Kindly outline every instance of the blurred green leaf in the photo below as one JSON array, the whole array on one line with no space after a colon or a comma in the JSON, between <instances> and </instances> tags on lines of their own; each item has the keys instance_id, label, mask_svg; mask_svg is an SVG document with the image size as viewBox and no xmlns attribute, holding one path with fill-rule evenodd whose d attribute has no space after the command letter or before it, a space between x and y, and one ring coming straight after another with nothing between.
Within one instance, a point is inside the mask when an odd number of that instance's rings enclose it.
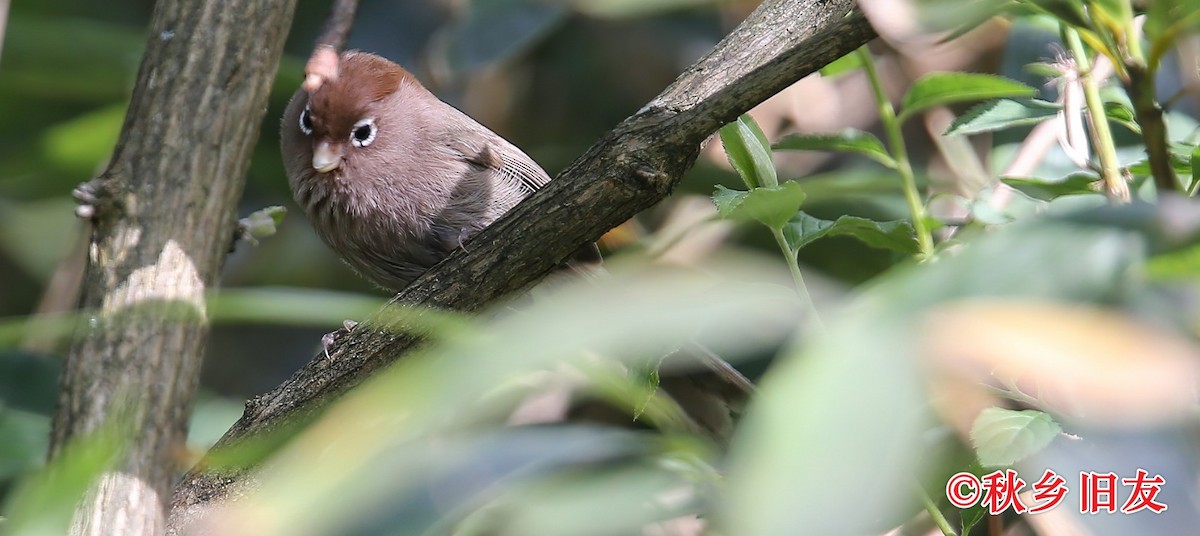
<instances>
[{"instance_id":1,"label":"blurred green leaf","mask_svg":"<svg viewBox=\"0 0 1200 536\"><path fill-rule=\"evenodd\" d=\"M1092 25L1087 15L1083 4L1083 0L1033 0L1029 2L1065 23L1078 28L1090 28Z\"/></svg>"},{"instance_id":2,"label":"blurred green leaf","mask_svg":"<svg viewBox=\"0 0 1200 536\"><path fill-rule=\"evenodd\" d=\"M10 95L24 95L37 98L84 103L94 105L127 98L144 45L145 33L143 28L85 19L64 17L48 18L23 15L15 11L7 27L4 46L4 76L0 81L0 101L20 105L20 100L10 101Z\"/></svg>"},{"instance_id":3,"label":"blurred green leaf","mask_svg":"<svg viewBox=\"0 0 1200 536\"><path fill-rule=\"evenodd\" d=\"M212 446L242 415L245 408L244 403L230 399L212 395L202 392L196 399L189 423L187 441L189 449L198 452L203 452Z\"/></svg>"},{"instance_id":4,"label":"blurred green leaf","mask_svg":"<svg viewBox=\"0 0 1200 536\"><path fill-rule=\"evenodd\" d=\"M798 211L805 198L805 193L795 181L788 181L776 187L761 187L746 191L732 190L719 185L713 195L713 200L722 218L739 221L757 221L775 230L781 229Z\"/></svg>"},{"instance_id":5,"label":"blurred green leaf","mask_svg":"<svg viewBox=\"0 0 1200 536\"><path fill-rule=\"evenodd\" d=\"M46 157L58 167L69 173L77 175L81 183L98 173L100 167L106 163L115 146L126 111L126 105L123 103L103 108L50 127L45 132L42 137L42 149Z\"/></svg>"},{"instance_id":6,"label":"blurred green leaf","mask_svg":"<svg viewBox=\"0 0 1200 536\"><path fill-rule=\"evenodd\" d=\"M848 129L842 132L833 134L813 134L807 135L793 134L783 138L773 145L773 149L780 150L840 151L858 153L869 157L889 168L895 168L896 164L879 139L870 133L854 129Z\"/></svg>"},{"instance_id":7,"label":"blurred green leaf","mask_svg":"<svg viewBox=\"0 0 1200 536\"><path fill-rule=\"evenodd\" d=\"M1169 144L1169 155L1171 164L1175 172L1179 175L1188 177L1192 177L1192 153L1196 146L1189 143L1173 142ZM1143 158L1128 166L1130 173L1136 176L1148 176L1152 174L1148 159Z\"/></svg>"},{"instance_id":8,"label":"blurred green leaf","mask_svg":"<svg viewBox=\"0 0 1200 536\"><path fill-rule=\"evenodd\" d=\"M0 245L7 257L13 261L30 276L45 281L49 279L58 264L67 254L71 247L83 247L73 237L82 238L82 224L74 215L75 204L67 196L16 203L6 203L0 198Z\"/></svg>"},{"instance_id":9,"label":"blurred green leaf","mask_svg":"<svg viewBox=\"0 0 1200 536\"><path fill-rule=\"evenodd\" d=\"M511 387L552 370L574 369L574 363L589 363L601 354L632 365L687 344L697 343L730 360L776 348L797 324L798 313L793 292L781 291L789 281L776 260L713 259L702 273L613 265L613 277L602 282L582 282L553 289L518 311L504 305L471 332L425 347L372 378L328 409L321 418L274 457L251 498L257 520L277 529L273 534L317 533L363 520L367 511L399 512L396 501L374 510L390 498L426 498L460 488L430 487L433 482L467 482L445 476L447 471L468 471L462 475L485 476L471 460L497 462L503 458L538 462L544 458L526 444L508 448L475 449L486 457L457 456L459 446L472 437L467 426L500 425L530 391ZM595 444L598 464L612 460L601 443L584 438L583 444L555 451L575 457L560 470L575 475ZM606 486L615 501L632 500L629 489ZM549 427L535 444L557 450L548 438L556 432ZM412 515L441 516L427 501ZM319 508L335 496L347 508ZM624 527L622 520L609 517L595 522ZM755 333L753 338L730 338L730 332ZM640 397L627 401L631 407L643 401ZM337 464L320 463L329 459L342 460Z\"/></svg>"},{"instance_id":10,"label":"blurred green leaf","mask_svg":"<svg viewBox=\"0 0 1200 536\"><path fill-rule=\"evenodd\" d=\"M861 57L854 51L841 57L820 69L820 74L825 77L834 77L844 73L854 71L860 69L862 65Z\"/></svg>"},{"instance_id":11,"label":"blurred green leaf","mask_svg":"<svg viewBox=\"0 0 1200 536\"><path fill-rule=\"evenodd\" d=\"M996 75L956 72L937 72L925 76L915 81L904 97L901 111L897 120L903 121L924 110L932 107L961 102L1006 98L1033 98L1037 93L1036 89L1016 81Z\"/></svg>"},{"instance_id":12,"label":"blurred green leaf","mask_svg":"<svg viewBox=\"0 0 1200 536\"><path fill-rule=\"evenodd\" d=\"M258 287L254 288L224 288L209 298L207 306L214 323L263 323L289 325L326 326L340 326L343 320L365 318L379 310L384 303L384 299L376 296L310 289ZM451 313L434 311L422 312L413 309L413 323L421 329L436 333L444 329L453 329L458 317ZM410 309L399 308L395 314L403 314Z\"/></svg>"},{"instance_id":13,"label":"blurred green leaf","mask_svg":"<svg viewBox=\"0 0 1200 536\"><path fill-rule=\"evenodd\" d=\"M911 494L911 480L919 453L918 431L923 420L911 341L899 324L886 317L854 315L842 318L825 333L790 352L773 366L743 419L730 456L725 500L721 504L719 534L875 534L887 531L908 507L896 498ZM880 445L887 445L887 456L880 456Z\"/></svg>"},{"instance_id":14,"label":"blurred green leaf","mask_svg":"<svg viewBox=\"0 0 1200 536\"><path fill-rule=\"evenodd\" d=\"M1062 430L1049 414L1035 410L1016 411L997 407L990 407L982 411L973 423L970 435L972 443L976 449L981 464L985 467L1004 467L1013 465L1046 447Z\"/></svg>"},{"instance_id":15,"label":"blurred green leaf","mask_svg":"<svg viewBox=\"0 0 1200 536\"><path fill-rule=\"evenodd\" d=\"M842 216L833 221L816 218L803 212L799 212L783 227L784 235L790 249L795 253L813 241L826 236L851 236L871 246L911 254L918 253L918 248L911 223L907 221L898 221L878 222L855 216Z\"/></svg>"},{"instance_id":16,"label":"blurred green leaf","mask_svg":"<svg viewBox=\"0 0 1200 536\"><path fill-rule=\"evenodd\" d=\"M969 201L967 207L971 222L987 225L1001 225L1013 221L1012 217L996 207L993 202L990 196L982 195Z\"/></svg>"},{"instance_id":17,"label":"blurred green leaf","mask_svg":"<svg viewBox=\"0 0 1200 536\"><path fill-rule=\"evenodd\" d=\"M82 496L103 472L112 466L123 442L118 437L115 427L110 424L100 428L97 432L71 442L43 469L23 480L8 498L2 511L7 519L4 526L6 536L60 536L68 533L74 512Z\"/></svg>"},{"instance_id":18,"label":"blurred green leaf","mask_svg":"<svg viewBox=\"0 0 1200 536\"><path fill-rule=\"evenodd\" d=\"M731 165L750 189L762 186L769 187L778 186L778 179L771 155L770 145L765 135L751 116L743 115L735 121L721 128L719 134L727 157Z\"/></svg>"},{"instance_id":19,"label":"blurred green leaf","mask_svg":"<svg viewBox=\"0 0 1200 536\"><path fill-rule=\"evenodd\" d=\"M959 37L974 28L993 17L1021 8L1021 3L1015 0L920 0L915 3L917 19L924 28L932 32L951 31L951 39Z\"/></svg>"},{"instance_id":20,"label":"blurred green leaf","mask_svg":"<svg viewBox=\"0 0 1200 536\"><path fill-rule=\"evenodd\" d=\"M60 372L62 365L61 361L47 356L29 354L16 350L0 351L0 407L14 408L50 417L55 407Z\"/></svg>"},{"instance_id":21,"label":"blurred green leaf","mask_svg":"<svg viewBox=\"0 0 1200 536\"><path fill-rule=\"evenodd\" d=\"M50 417L9 408L0 404L0 438L4 438L0 443L0 486L8 482L13 478L24 474L42 465L46 457L49 444L50 430Z\"/></svg>"},{"instance_id":22,"label":"blurred green leaf","mask_svg":"<svg viewBox=\"0 0 1200 536\"><path fill-rule=\"evenodd\" d=\"M1049 201L1062 196L1071 195L1100 194L1099 190L1094 187L1098 177L1087 173L1074 173L1060 180L1056 180L1033 178L1021 178L1005 177L1000 179L1003 183L1034 199L1045 201Z\"/></svg>"},{"instance_id":23,"label":"blurred green leaf","mask_svg":"<svg viewBox=\"0 0 1200 536\"><path fill-rule=\"evenodd\" d=\"M1060 104L1036 99L998 99L976 105L955 119L944 135L964 135L995 131L1013 127L1038 123L1048 118L1054 117L1062 109Z\"/></svg>"},{"instance_id":24,"label":"blurred green leaf","mask_svg":"<svg viewBox=\"0 0 1200 536\"><path fill-rule=\"evenodd\" d=\"M1182 34L1194 32L1200 24L1200 1L1194 0L1175 0L1173 1L1158 1L1148 2L1146 9L1146 21L1144 27L1146 38L1152 43L1152 48L1161 57L1161 52L1169 49Z\"/></svg>"},{"instance_id":25,"label":"blurred green leaf","mask_svg":"<svg viewBox=\"0 0 1200 536\"><path fill-rule=\"evenodd\" d=\"M1190 172L1191 182L1186 189L1193 197L1196 193L1199 186L1200 188L1200 145L1192 149L1190 160L1191 174Z\"/></svg>"},{"instance_id":26,"label":"blurred green leaf","mask_svg":"<svg viewBox=\"0 0 1200 536\"><path fill-rule=\"evenodd\" d=\"M1091 18L1100 22L1105 22L1112 26L1114 30L1120 30L1126 28L1132 19L1132 8L1130 4L1131 0L1086 0Z\"/></svg>"},{"instance_id":27,"label":"blurred green leaf","mask_svg":"<svg viewBox=\"0 0 1200 536\"><path fill-rule=\"evenodd\" d=\"M1200 244L1190 247L1166 253L1152 257L1147 261L1146 272L1148 277L1154 280L1163 281L1196 281L1200 276Z\"/></svg>"}]
</instances>

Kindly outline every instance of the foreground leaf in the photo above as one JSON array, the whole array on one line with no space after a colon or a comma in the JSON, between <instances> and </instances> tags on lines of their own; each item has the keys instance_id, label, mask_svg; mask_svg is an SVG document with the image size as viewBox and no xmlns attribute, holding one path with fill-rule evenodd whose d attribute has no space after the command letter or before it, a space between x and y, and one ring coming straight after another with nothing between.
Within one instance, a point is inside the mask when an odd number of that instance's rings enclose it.
<instances>
[{"instance_id":1,"label":"foreground leaf","mask_svg":"<svg viewBox=\"0 0 1200 536\"><path fill-rule=\"evenodd\" d=\"M964 135L995 131L1024 125L1035 124L1056 115L1061 108L1057 103L1036 99L999 99L976 105L956 119L945 133L945 135Z\"/></svg>"},{"instance_id":2,"label":"foreground leaf","mask_svg":"<svg viewBox=\"0 0 1200 536\"><path fill-rule=\"evenodd\" d=\"M981 464L986 467L1000 467L1012 465L1039 451L1046 446L1063 430L1047 413L1035 410L1016 411L992 406L982 411L973 424L970 435Z\"/></svg>"},{"instance_id":3,"label":"foreground leaf","mask_svg":"<svg viewBox=\"0 0 1200 536\"><path fill-rule=\"evenodd\" d=\"M848 129L839 133L804 135L788 135L772 146L778 150L799 150L853 152L861 154L871 158L889 168L895 168L896 164L879 139L872 134L854 129Z\"/></svg>"},{"instance_id":4,"label":"foreground leaf","mask_svg":"<svg viewBox=\"0 0 1200 536\"><path fill-rule=\"evenodd\" d=\"M855 216L842 216L833 221L817 218L800 211L784 226L784 235L790 249L794 253L817 239L827 236L851 236L871 246L911 254L918 253L918 248L911 223L902 220L879 222Z\"/></svg>"},{"instance_id":5,"label":"foreground leaf","mask_svg":"<svg viewBox=\"0 0 1200 536\"><path fill-rule=\"evenodd\" d=\"M975 73L947 72L937 72L918 79L905 95L899 120L903 121L921 111L938 106L953 103L1002 98L1030 98L1038 94L1036 89L1016 81L999 76Z\"/></svg>"},{"instance_id":6,"label":"foreground leaf","mask_svg":"<svg viewBox=\"0 0 1200 536\"><path fill-rule=\"evenodd\" d=\"M1093 186L1099 177L1084 173L1074 173L1059 181L1034 178L1002 178L1001 181L1005 184L1032 198L1043 201L1050 201L1056 198L1069 195L1100 194Z\"/></svg>"},{"instance_id":7,"label":"foreground leaf","mask_svg":"<svg viewBox=\"0 0 1200 536\"><path fill-rule=\"evenodd\" d=\"M777 174L771 159L770 146L764 134L752 117L744 113L736 121L721 128L719 134L729 162L750 189L762 186L774 187L778 185Z\"/></svg>"},{"instance_id":8,"label":"foreground leaf","mask_svg":"<svg viewBox=\"0 0 1200 536\"><path fill-rule=\"evenodd\" d=\"M805 198L805 193L797 183L790 181L778 186L755 188L749 191L732 190L719 185L713 195L713 200L722 218L738 221L757 221L773 229L782 229L798 211Z\"/></svg>"}]
</instances>

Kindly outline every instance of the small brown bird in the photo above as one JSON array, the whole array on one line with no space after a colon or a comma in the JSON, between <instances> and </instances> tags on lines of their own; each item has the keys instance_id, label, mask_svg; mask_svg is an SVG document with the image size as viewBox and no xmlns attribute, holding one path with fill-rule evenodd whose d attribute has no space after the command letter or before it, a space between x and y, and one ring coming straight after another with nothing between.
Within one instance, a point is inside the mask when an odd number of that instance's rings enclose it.
<instances>
[{"instance_id":1,"label":"small brown bird","mask_svg":"<svg viewBox=\"0 0 1200 536\"><path fill-rule=\"evenodd\" d=\"M383 288L397 292L551 179L545 171L517 147L429 92L405 69L377 55L356 51L341 53L335 76L323 81L310 93L302 88L293 97L282 119L281 145L285 167L296 202L304 210L318 235L357 272Z\"/></svg>"}]
</instances>

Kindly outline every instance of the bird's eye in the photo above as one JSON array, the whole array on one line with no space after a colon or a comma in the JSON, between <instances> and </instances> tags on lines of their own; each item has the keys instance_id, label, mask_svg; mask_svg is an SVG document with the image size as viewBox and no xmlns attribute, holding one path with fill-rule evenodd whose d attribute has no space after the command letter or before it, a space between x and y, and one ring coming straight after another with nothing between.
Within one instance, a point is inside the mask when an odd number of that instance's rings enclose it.
<instances>
[{"instance_id":1,"label":"bird's eye","mask_svg":"<svg viewBox=\"0 0 1200 536\"><path fill-rule=\"evenodd\" d=\"M357 122L351 132L351 141L354 146L359 147L365 147L371 144L375 140L377 129L373 118L367 118Z\"/></svg>"},{"instance_id":2,"label":"bird's eye","mask_svg":"<svg viewBox=\"0 0 1200 536\"><path fill-rule=\"evenodd\" d=\"M299 116L299 126L301 131L306 135L311 135L313 130L313 124L310 109L307 105Z\"/></svg>"}]
</instances>

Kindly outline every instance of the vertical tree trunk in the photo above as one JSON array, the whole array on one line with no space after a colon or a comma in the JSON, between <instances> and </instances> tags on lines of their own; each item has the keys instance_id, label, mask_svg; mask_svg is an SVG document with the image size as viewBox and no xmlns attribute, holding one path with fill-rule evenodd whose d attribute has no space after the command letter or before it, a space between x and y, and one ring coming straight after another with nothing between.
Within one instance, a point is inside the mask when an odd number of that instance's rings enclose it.
<instances>
[{"instance_id":1,"label":"vertical tree trunk","mask_svg":"<svg viewBox=\"0 0 1200 536\"><path fill-rule=\"evenodd\" d=\"M51 458L62 455L65 443L107 427L118 427L123 444L115 466L94 487L76 515L75 534L160 535L164 530L164 500L168 496L196 387L207 329L204 294L213 285L233 237L237 205L296 0L160 0L155 8L148 42L122 132L108 169L92 183L97 199L82 305L89 319L80 327L64 372L51 440Z\"/></svg>"}]
</instances>

